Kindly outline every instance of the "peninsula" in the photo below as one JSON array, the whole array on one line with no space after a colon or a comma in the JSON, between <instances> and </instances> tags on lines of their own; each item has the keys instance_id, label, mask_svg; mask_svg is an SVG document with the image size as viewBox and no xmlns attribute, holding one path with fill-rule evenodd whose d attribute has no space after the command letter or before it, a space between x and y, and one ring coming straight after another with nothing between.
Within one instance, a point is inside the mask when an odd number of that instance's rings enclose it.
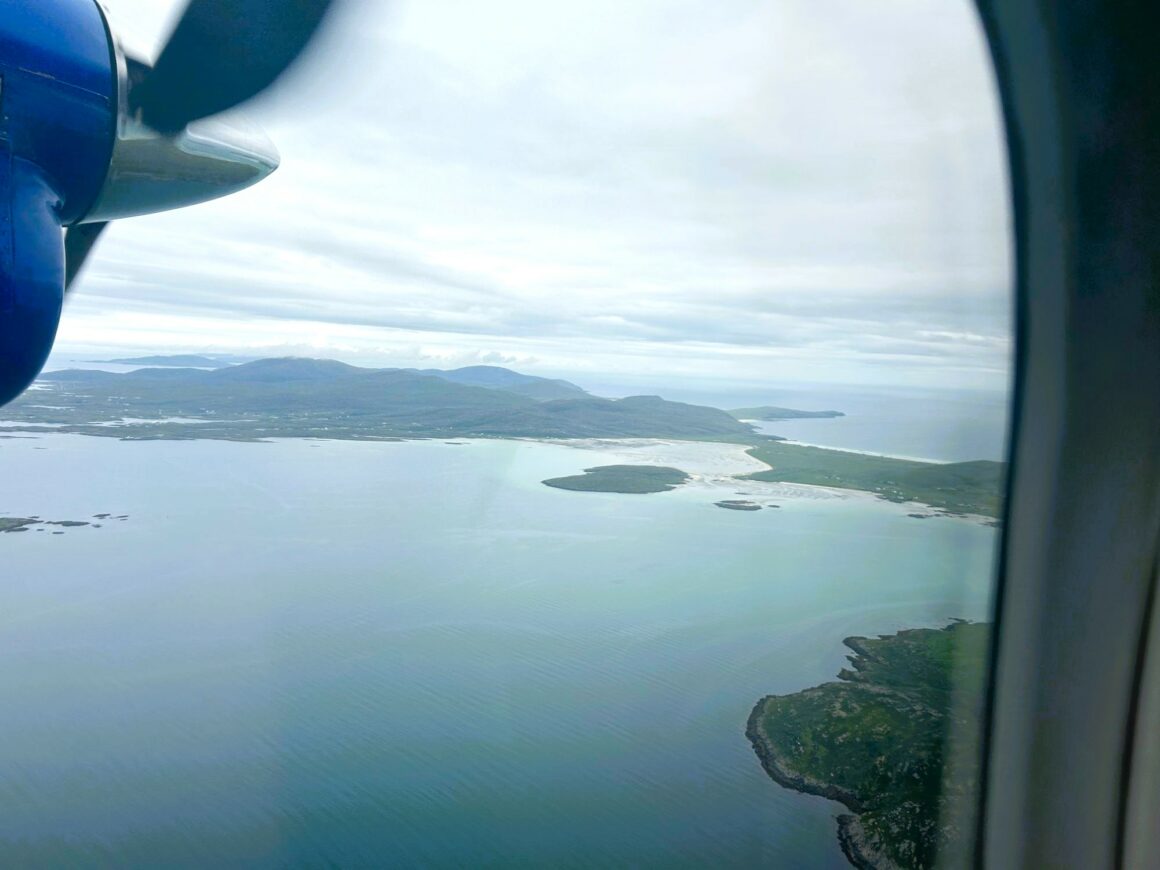
<instances>
[{"instance_id":1,"label":"peninsula","mask_svg":"<svg viewBox=\"0 0 1160 870\"><path fill-rule=\"evenodd\" d=\"M1005 463L984 460L953 463L935 463L830 449L766 440L750 449L749 454L769 466L769 470L747 475L745 479L805 484L869 492L889 501L922 503L954 515L972 514L994 518L999 517L1006 469Z\"/></svg>"},{"instance_id":2,"label":"peninsula","mask_svg":"<svg viewBox=\"0 0 1160 870\"><path fill-rule=\"evenodd\" d=\"M765 697L752 709L746 732L767 774L783 787L840 801L852 812L838 817L838 836L843 851L856 868L931 868L939 855L969 855L973 798L977 785L977 745L990 625L957 621L942 629L914 629L876 638L850 637L843 642L855 653L835 681L787 695Z\"/></svg>"},{"instance_id":3,"label":"peninsula","mask_svg":"<svg viewBox=\"0 0 1160 870\"><path fill-rule=\"evenodd\" d=\"M798 419L813 419L836 418L846 416L843 412L833 410L811 411L806 411L773 406L757 406L730 410L729 413L738 420L779 421Z\"/></svg>"}]
</instances>

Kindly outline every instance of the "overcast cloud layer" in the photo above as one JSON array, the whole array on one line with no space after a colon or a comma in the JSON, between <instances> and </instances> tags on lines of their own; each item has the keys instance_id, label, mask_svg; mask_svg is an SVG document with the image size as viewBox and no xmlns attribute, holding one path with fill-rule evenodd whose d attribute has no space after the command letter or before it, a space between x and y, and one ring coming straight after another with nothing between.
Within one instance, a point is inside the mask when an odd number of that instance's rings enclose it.
<instances>
[{"instance_id":1,"label":"overcast cloud layer","mask_svg":"<svg viewBox=\"0 0 1160 870\"><path fill-rule=\"evenodd\" d=\"M534 373L633 377L656 384L682 377L786 384L805 381L993 387L1005 386L1010 342L1007 196L998 110L982 38L967 0L594 0L581 4L535 0L354 2L284 85L248 110L278 143L284 166L264 183L235 197L183 211L120 222L107 233L64 319L61 350L196 350L311 354L385 365L509 364ZM156 51L178 4L169 0L106 0L137 50Z\"/></svg>"}]
</instances>

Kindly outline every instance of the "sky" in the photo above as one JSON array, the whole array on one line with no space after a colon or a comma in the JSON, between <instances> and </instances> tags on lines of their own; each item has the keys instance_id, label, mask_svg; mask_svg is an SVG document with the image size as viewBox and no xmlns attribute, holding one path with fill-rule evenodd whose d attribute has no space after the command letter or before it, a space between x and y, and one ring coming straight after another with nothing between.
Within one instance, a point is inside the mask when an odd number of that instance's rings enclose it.
<instances>
[{"instance_id":1,"label":"sky","mask_svg":"<svg viewBox=\"0 0 1160 870\"><path fill-rule=\"evenodd\" d=\"M283 164L273 177L235 196L185 210L116 222L105 235L65 313L56 353L204 352L331 357L368 365L442 367L487 363L539 374L653 387L679 382L878 384L946 388L1005 389L1010 356L1010 221L999 109L982 35L968 0L590 0L582 4L539 0L349 0L307 57L271 92L245 108L278 145ZM156 54L182 5L176 0L104 0L128 45L139 54Z\"/></svg>"}]
</instances>

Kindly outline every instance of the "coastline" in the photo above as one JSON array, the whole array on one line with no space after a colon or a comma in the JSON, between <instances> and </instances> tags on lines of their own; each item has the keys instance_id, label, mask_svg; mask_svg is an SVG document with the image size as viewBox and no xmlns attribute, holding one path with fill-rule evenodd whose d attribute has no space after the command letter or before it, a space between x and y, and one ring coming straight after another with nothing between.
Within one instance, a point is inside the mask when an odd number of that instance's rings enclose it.
<instances>
[{"instance_id":1,"label":"coastline","mask_svg":"<svg viewBox=\"0 0 1160 870\"><path fill-rule=\"evenodd\" d=\"M766 704L777 696L769 695L759 700L752 710L746 724L746 736L750 741L766 773L778 784L785 788L839 802L856 815L864 808L852 792L830 783L822 783L789 770L778 756L762 725Z\"/></svg>"},{"instance_id":2,"label":"coastline","mask_svg":"<svg viewBox=\"0 0 1160 870\"><path fill-rule=\"evenodd\" d=\"M519 439L534 443L547 443L583 450L601 451L615 463L676 467L689 474L690 479L678 489L687 491L708 490L714 501L739 496L765 502L768 508L773 501L809 499L870 500L884 507L891 506L900 513L920 519L958 519L995 528L998 518L985 514L952 510L916 500L899 501L868 489L791 481L763 480L756 476L775 470L773 466L754 455L755 444L724 441L692 441L652 438L628 439L591 438L587 439ZM866 452L821 448L835 453L890 459L896 457ZM929 463L936 466L948 463Z\"/></svg>"},{"instance_id":3,"label":"coastline","mask_svg":"<svg viewBox=\"0 0 1160 870\"><path fill-rule=\"evenodd\" d=\"M805 447L812 447L834 452L854 454L862 456L875 457L935 465L949 465L955 463L950 460L942 460L918 456L888 453L844 447L837 447L785 437L781 442L789 445Z\"/></svg>"},{"instance_id":4,"label":"coastline","mask_svg":"<svg viewBox=\"0 0 1160 870\"><path fill-rule=\"evenodd\" d=\"M752 480L745 475L769 470L770 466L750 454L753 444L721 441L688 441L676 439L554 439L514 439L530 443L549 444L579 450L599 451L617 462L642 465L678 467L690 475L690 479L681 489L728 489L731 494L776 499L808 498L815 499L838 499L865 498L881 501L875 494L864 491L790 482Z\"/></svg>"},{"instance_id":5,"label":"coastline","mask_svg":"<svg viewBox=\"0 0 1160 870\"><path fill-rule=\"evenodd\" d=\"M899 865L868 844L859 816L850 814L841 814L837 818L839 846L847 859L857 870L904 870Z\"/></svg>"},{"instance_id":6,"label":"coastline","mask_svg":"<svg viewBox=\"0 0 1160 870\"><path fill-rule=\"evenodd\" d=\"M736 475L766 470L769 466L747 453L753 445L748 443L721 441L700 441L654 438L586 438L580 439L549 438L545 439L520 439L536 443L547 443L582 450L599 450L616 456L627 464L658 465L677 465L696 479L716 479L737 481Z\"/></svg>"},{"instance_id":7,"label":"coastline","mask_svg":"<svg viewBox=\"0 0 1160 870\"><path fill-rule=\"evenodd\" d=\"M999 520L987 514L953 510L913 499L904 501L888 498L870 489L829 485L825 483L761 479L760 475L775 471L775 467L752 453L760 446L746 441L707 441L664 438L599 438L459 437L454 446L465 446L475 442L509 441L532 444L544 444L602 453L609 459L600 463L671 467L689 474L689 479L676 490L701 494L713 503L741 496L767 507L778 507L777 502L808 500L868 500L918 519L961 519L976 524L997 527ZM331 432L289 435L259 431L245 435L205 431L205 425L217 421L170 418L168 424L184 431L174 431L153 437L120 430L123 424L98 423L86 428L62 424L24 424L14 421L0 421L0 437L23 437L50 435L76 435L86 437L114 437L122 441L177 441L212 440L242 443L266 443L289 440L352 442L432 442L446 439L434 436L350 435L343 437ZM820 448L838 454L893 459L885 454ZM776 442L804 447L792 442Z\"/></svg>"}]
</instances>

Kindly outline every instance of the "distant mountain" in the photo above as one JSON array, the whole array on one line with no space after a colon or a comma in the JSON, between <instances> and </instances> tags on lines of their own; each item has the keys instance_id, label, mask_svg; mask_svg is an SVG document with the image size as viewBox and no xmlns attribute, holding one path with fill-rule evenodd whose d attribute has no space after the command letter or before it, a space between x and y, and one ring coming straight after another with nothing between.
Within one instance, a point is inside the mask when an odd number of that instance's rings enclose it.
<instances>
[{"instance_id":1,"label":"distant mountain","mask_svg":"<svg viewBox=\"0 0 1160 870\"><path fill-rule=\"evenodd\" d=\"M543 401L558 399L574 398L589 395L585 390L568 381L527 375L501 367L480 365L450 370L427 369L414 371L419 374L429 375L464 385L503 390Z\"/></svg>"},{"instance_id":2,"label":"distant mountain","mask_svg":"<svg viewBox=\"0 0 1160 870\"><path fill-rule=\"evenodd\" d=\"M284 358L262 360L215 370L146 368L124 374L70 370L47 373L40 380L57 385L50 409L25 400L5 408L18 419L81 425L124 418L144 418L159 422L135 424L140 432L117 426L116 433L136 437L291 437L312 435L330 437L529 437L533 438L642 437L701 439L749 439L754 430L720 410L644 396L615 400L593 397L574 385L490 367L471 367L450 372L366 369L331 360ZM172 417L196 417L208 422L194 426L166 423ZM568 394L569 398L539 398L550 389Z\"/></svg>"},{"instance_id":3,"label":"distant mountain","mask_svg":"<svg viewBox=\"0 0 1160 870\"><path fill-rule=\"evenodd\" d=\"M335 360L287 357L257 360L213 373L216 381L230 383L279 383L330 382L377 370L363 369Z\"/></svg>"},{"instance_id":4,"label":"distant mountain","mask_svg":"<svg viewBox=\"0 0 1160 870\"><path fill-rule=\"evenodd\" d=\"M564 380L527 375L502 367L479 365L449 370L431 369L406 369L402 371L435 377L458 384L505 391L542 401L585 396L590 395L579 386ZM236 364L262 363L262 377L268 380L295 379L305 371L299 364L305 362L327 362L335 373L341 370L337 367L356 368L337 361L304 360L299 358L281 358L258 360L240 357L212 356L188 354L174 354L100 360L92 362L153 367L215 369L232 367ZM317 369L305 376L316 380L319 376ZM251 380L255 376L249 373L243 377ZM399 371L394 368L376 371Z\"/></svg>"},{"instance_id":5,"label":"distant mountain","mask_svg":"<svg viewBox=\"0 0 1160 870\"><path fill-rule=\"evenodd\" d=\"M169 367L222 368L233 364L231 362L207 356L187 354L179 354L177 355L162 355L112 359L106 360L94 360L93 363L105 363L125 365L156 366Z\"/></svg>"},{"instance_id":6,"label":"distant mountain","mask_svg":"<svg viewBox=\"0 0 1160 870\"><path fill-rule=\"evenodd\" d=\"M759 406L729 410L729 414L739 420L776 421L794 419L834 418L846 416L843 412L833 410L813 411L807 411L771 406Z\"/></svg>"}]
</instances>

